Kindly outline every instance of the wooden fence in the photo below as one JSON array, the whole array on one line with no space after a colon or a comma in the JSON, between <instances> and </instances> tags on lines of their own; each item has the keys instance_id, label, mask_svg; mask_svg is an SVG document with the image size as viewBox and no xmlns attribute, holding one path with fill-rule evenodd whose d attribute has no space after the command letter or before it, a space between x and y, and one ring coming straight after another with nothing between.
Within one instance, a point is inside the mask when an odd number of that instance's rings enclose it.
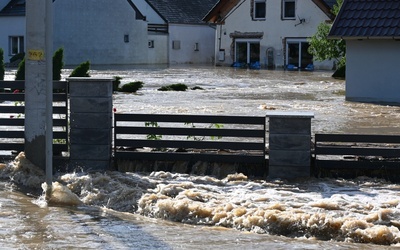
<instances>
[{"instance_id":1,"label":"wooden fence","mask_svg":"<svg viewBox=\"0 0 400 250\"><path fill-rule=\"evenodd\" d=\"M24 115L25 109L24 105L25 93L24 94L25 85L25 81L0 81L0 151L5 151L5 153L0 154L3 159L12 151L19 152L24 150ZM53 98L53 135L54 143L53 148L54 154L58 154L64 151L68 151L69 138L68 133L68 96L67 92L68 86L67 82L63 81L55 81L53 84L54 91Z\"/></svg>"},{"instance_id":2,"label":"wooden fence","mask_svg":"<svg viewBox=\"0 0 400 250\"><path fill-rule=\"evenodd\" d=\"M315 162L316 170L319 171L326 169L334 169L338 170L342 169L377 170L400 170L400 136L394 135L373 135L351 134L315 134Z\"/></svg>"},{"instance_id":3,"label":"wooden fence","mask_svg":"<svg viewBox=\"0 0 400 250\"><path fill-rule=\"evenodd\" d=\"M260 164L265 166L265 129L266 117L226 116L186 115L133 114L120 114L116 113L114 117L114 155L116 159L140 160L163 161L186 161L227 162Z\"/></svg>"}]
</instances>

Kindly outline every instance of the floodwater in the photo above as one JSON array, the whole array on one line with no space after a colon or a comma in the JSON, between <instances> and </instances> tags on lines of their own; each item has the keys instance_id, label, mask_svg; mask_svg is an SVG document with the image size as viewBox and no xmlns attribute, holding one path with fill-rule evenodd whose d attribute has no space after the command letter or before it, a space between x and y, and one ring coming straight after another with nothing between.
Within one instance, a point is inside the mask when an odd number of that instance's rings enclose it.
<instances>
[{"instance_id":1,"label":"floodwater","mask_svg":"<svg viewBox=\"0 0 400 250\"><path fill-rule=\"evenodd\" d=\"M165 172L139 173L108 172L104 173L56 173L54 177L53 192L49 195L51 204L47 204L42 193L44 174L20 154L14 161L1 166L0 177L0 249L11 249L176 249L387 249L400 247L400 185L376 179L360 178L354 180L306 179L292 181L278 180L273 181L251 180L240 173L221 179L210 176L197 176ZM263 115L269 110L312 111L316 114L312 124L314 132L336 132L399 133L400 108L396 106L352 103L344 101L344 82L330 78L331 72L313 72L253 71L228 68L180 67L167 68L115 68L111 70L102 68L92 69L91 76L104 77L122 76L122 83L139 80L146 84L137 94L114 94L114 106L117 112L257 115ZM173 83L185 83L190 87L199 86L205 90L190 90L186 92L160 92L156 88ZM6 77L10 78L13 72L8 72Z\"/></svg>"}]
</instances>

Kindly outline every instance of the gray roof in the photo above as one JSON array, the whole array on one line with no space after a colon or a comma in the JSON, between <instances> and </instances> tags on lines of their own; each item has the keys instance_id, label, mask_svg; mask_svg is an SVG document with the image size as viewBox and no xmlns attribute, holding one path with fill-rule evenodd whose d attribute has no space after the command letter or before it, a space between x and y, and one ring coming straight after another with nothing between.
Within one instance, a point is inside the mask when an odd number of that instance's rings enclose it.
<instances>
[{"instance_id":1,"label":"gray roof","mask_svg":"<svg viewBox=\"0 0 400 250\"><path fill-rule=\"evenodd\" d=\"M203 18L212 8L219 0L145 0L169 23L194 24L204 24Z\"/></svg>"},{"instance_id":2,"label":"gray roof","mask_svg":"<svg viewBox=\"0 0 400 250\"><path fill-rule=\"evenodd\" d=\"M24 16L25 14L25 0L12 0L1 10L0 11L0 16Z\"/></svg>"},{"instance_id":3,"label":"gray roof","mask_svg":"<svg viewBox=\"0 0 400 250\"><path fill-rule=\"evenodd\" d=\"M393 38L400 39L400 0L344 0L342 7L333 25L329 34L329 37L334 38L352 38L356 39L365 38Z\"/></svg>"}]
</instances>

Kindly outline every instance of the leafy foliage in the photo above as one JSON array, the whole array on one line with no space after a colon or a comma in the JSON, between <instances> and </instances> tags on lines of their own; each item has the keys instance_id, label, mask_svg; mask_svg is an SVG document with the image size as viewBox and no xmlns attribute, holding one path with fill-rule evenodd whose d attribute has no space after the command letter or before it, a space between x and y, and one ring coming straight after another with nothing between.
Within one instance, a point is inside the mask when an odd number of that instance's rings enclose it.
<instances>
[{"instance_id":1,"label":"leafy foliage","mask_svg":"<svg viewBox=\"0 0 400 250\"><path fill-rule=\"evenodd\" d=\"M53 80L61 80L61 72L64 65L63 59L63 55L64 51L63 48L60 48L54 53L53 58Z\"/></svg>"},{"instance_id":2,"label":"leafy foliage","mask_svg":"<svg viewBox=\"0 0 400 250\"><path fill-rule=\"evenodd\" d=\"M324 22L318 25L317 31L309 40L310 45L308 49L309 53L313 55L315 60L319 61L330 60L334 59L337 63L338 68L343 67L345 64L346 47L344 39L327 39L330 30L333 24ZM333 14L337 15L344 0L337 0L337 4L334 7L332 11Z\"/></svg>"},{"instance_id":3,"label":"leafy foliage","mask_svg":"<svg viewBox=\"0 0 400 250\"><path fill-rule=\"evenodd\" d=\"M165 86L162 87L157 90L161 91L186 91L188 89L187 85L180 83L176 83L178 84L172 84Z\"/></svg>"},{"instance_id":4,"label":"leafy foliage","mask_svg":"<svg viewBox=\"0 0 400 250\"><path fill-rule=\"evenodd\" d=\"M119 90L119 86L121 82L122 77L118 76L114 76L113 87L113 91L117 91Z\"/></svg>"},{"instance_id":5,"label":"leafy foliage","mask_svg":"<svg viewBox=\"0 0 400 250\"><path fill-rule=\"evenodd\" d=\"M20 63L19 63L17 71L15 76L15 80L25 80L25 59L24 57Z\"/></svg>"},{"instance_id":6,"label":"leafy foliage","mask_svg":"<svg viewBox=\"0 0 400 250\"><path fill-rule=\"evenodd\" d=\"M0 48L0 80L4 80L5 71L4 58L4 52L2 48Z\"/></svg>"},{"instance_id":7,"label":"leafy foliage","mask_svg":"<svg viewBox=\"0 0 400 250\"><path fill-rule=\"evenodd\" d=\"M140 81L136 81L134 82L130 82L126 84L123 85L119 90L123 92L131 92L129 93L135 92L144 86L144 83Z\"/></svg>"},{"instance_id":8,"label":"leafy foliage","mask_svg":"<svg viewBox=\"0 0 400 250\"><path fill-rule=\"evenodd\" d=\"M70 75L70 77L90 77L89 72L90 66L90 62L88 61L82 63L75 68Z\"/></svg>"}]
</instances>

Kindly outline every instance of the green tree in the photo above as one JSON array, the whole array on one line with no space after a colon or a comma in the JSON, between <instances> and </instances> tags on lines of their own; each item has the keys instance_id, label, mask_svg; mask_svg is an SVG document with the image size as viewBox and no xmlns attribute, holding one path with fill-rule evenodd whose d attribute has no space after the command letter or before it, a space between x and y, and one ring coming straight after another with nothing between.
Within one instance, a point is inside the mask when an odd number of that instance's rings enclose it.
<instances>
[{"instance_id":1,"label":"green tree","mask_svg":"<svg viewBox=\"0 0 400 250\"><path fill-rule=\"evenodd\" d=\"M75 68L70 75L70 77L90 77L89 72L90 66L90 62L88 61L82 63Z\"/></svg>"},{"instance_id":2,"label":"green tree","mask_svg":"<svg viewBox=\"0 0 400 250\"><path fill-rule=\"evenodd\" d=\"M2 48L0 48L0 80L4 80L5 71L4 58L4 52Z\"/></svg>"},{"instance_id":3,"label":"green tree","mask_svg":"<svg viewBox=\"0 0 400 250\"><path fill-rule=\"evenodd\" d=\"M53 58L53 80L61 80L61 72L64 65L63 58L63 48L60 48L54 53Z\"/></svg>"},{"instance_id":4,"label":"green tree","mask_svg":"<svg viewBox=\"0 0 400 250\"><path fill-rule=\"evenodd\" d=\"M25 59L24 57L20 63L19 63L17 71L15 76L15 80L25 80Z\"/></svg>"},{"instance_id":5,"label":"green tree","mask_svg":"<svg viewBox=\"0 0 400 250\"><path fill-rule=\"evenodd\" d=\"M308 50L313 56L316 61L332 60L332 59L336 60L337 69L345 66L346 56L345 58L346 52L346 47L344 39L328 39L327 37L332 26L332 23L322 22L318 27L316 32L309 40L310 45ZM337 1L332 10L333 15L337 15L342 5L343 0L337 0Z\"/></svg>"}]
</instances>

